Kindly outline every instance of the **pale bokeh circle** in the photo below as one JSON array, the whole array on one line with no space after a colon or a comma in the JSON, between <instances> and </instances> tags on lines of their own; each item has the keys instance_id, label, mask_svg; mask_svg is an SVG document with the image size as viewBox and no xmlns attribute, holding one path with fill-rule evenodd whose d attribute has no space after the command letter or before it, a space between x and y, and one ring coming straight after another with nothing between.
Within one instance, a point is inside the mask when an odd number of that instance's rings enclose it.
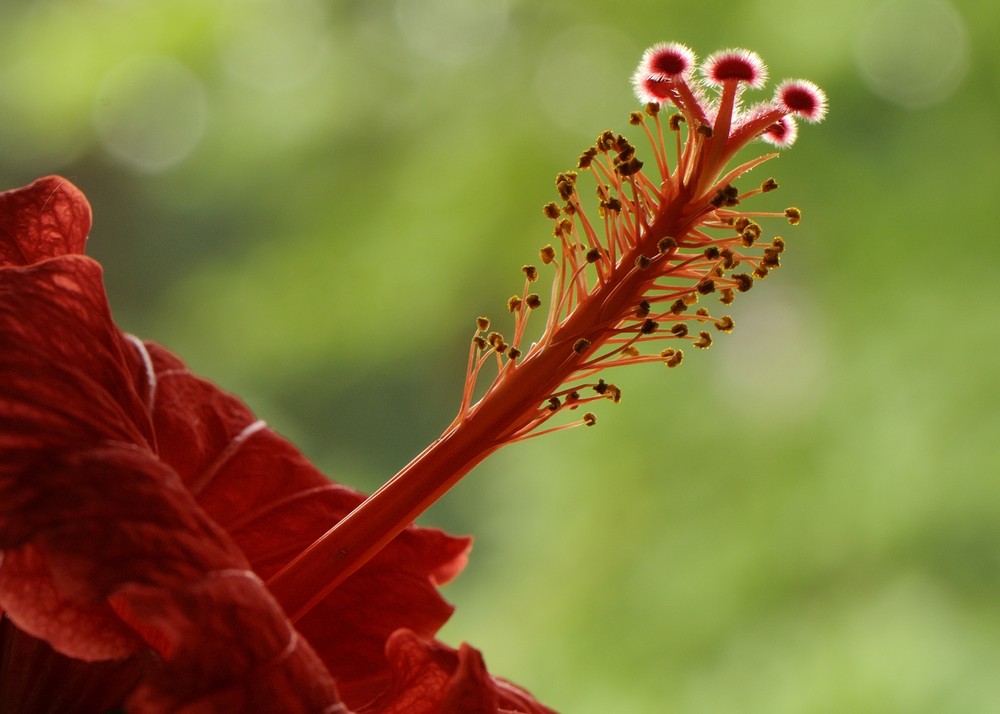
<instances>
[{"instance_id":1,"label":"pale bokeh circle","mask_svg":"<svg viewBox=\"0 0 1000 714\"><path fill-rule=\"evenodd\" d=\"M929 106L943 101L958 87L968 67L968 35L962 15L946 0L889 0L871 8L867 13L856 46L856 59L861 73L870 88L878 95L896 104L910 108Z\"/></svg>"},{"instance_id":2,"label":"pale bokeh circle","mask_svg":"<svg viewBox=\"0 0 1000 714\"><path fill-rule=\"evenodd\" d=\"M97 136L102 146L117 159L143 172L155 173L176 165L190 155L204 133L208 112L206 94L202 81L193 71L172 57L160 55L132 57L112 69L103 80L96 94L92 117Z\"/></svg>"}]
</instances>

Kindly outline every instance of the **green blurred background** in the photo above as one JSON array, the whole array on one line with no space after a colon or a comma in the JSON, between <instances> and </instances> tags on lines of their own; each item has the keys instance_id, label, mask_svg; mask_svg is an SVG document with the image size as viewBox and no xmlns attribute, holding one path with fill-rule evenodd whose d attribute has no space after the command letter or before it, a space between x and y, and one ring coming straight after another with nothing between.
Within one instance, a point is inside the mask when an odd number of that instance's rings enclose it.
<instances>
[{"instance_id":1,"label":"green blurred background","mask_svg":"<svg viewBox=\"0 0 1000 714\"><path fill-rule=\"evenodd\" d=\"M79 183L94 204L95 220L89 251L104 264L113 310L124 328L168 345L200 372L240 395L338 480L371 491L438 435L456 410L474 317L504 318L504 301L522 284L519 270L550 237L540 206L553 197L552 181L602 129L628 130L631 72L643 48L660 39L685 41L702 56L727 46L749 46L765 57L774 78L806 76L828 90L832 111L823 126L802 126L798 145L765 170L783 185L770 207L802 206L806 218L798 229L772 225L791 242L781 270L732 307L737 330L672 372L653 364L616 373L625 401L599 408L600 425L511 446L490 459L422 520L478 539L469 568L445 593L459 607L443 637L481 647L492 671L516 680L564 712L1000 712L1000 435L996 274L992 267L997 192L1000 5L969 0L666 2L483 0L48 0L0 4L0 179L9 188L56 171Z\"/></svg>"}]
</instances>

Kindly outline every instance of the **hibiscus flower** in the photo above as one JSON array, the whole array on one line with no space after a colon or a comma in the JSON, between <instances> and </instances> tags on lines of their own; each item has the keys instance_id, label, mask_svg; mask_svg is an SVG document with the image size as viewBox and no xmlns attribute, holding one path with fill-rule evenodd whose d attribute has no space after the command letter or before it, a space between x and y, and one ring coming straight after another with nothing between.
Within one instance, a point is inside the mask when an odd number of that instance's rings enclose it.
<instances>
[{"instance_id":1,"label":"hibiscus flower","mask_svg":"<svg viewBox=\"0 0 1000 714\"><path fill-rule=\"evenodd\" d=\"M91 209L81 192L63 178L49 177L0 195L0 705L0 711L71 714L125 709L130 712L548 712L526 692L487 673L479 652L464 644L456 651L433 638L452 610L436 590L462 570L471 540L411 526L293 624L265 584L269 578L363 500L363 495L329 480L237 399L190 373L179 359L158 345L122 333L112 321L99 264L82 254L91 225Z\"/></svg>"},{"instance_id":2,"label":"hibiscus flower","mask_svg":"<svg viewBox=\"0 0 1000 714\"><path fill-rule=\"evenodd\" d=\"M436 588L460 573L471 541L411 525L416 517L487 456L508 443L597 421L584 405L621 398L621 390L597 376L607 367L652 362L678 367L684 346L706 349L735 322L698 303L713 298L725 306L781 265L785 239L764 240L760 218L799 222L801 212L748 210L744 204L779 187L772 178L741 191L734 185L775 153L730 163L757 138L784 149L797 138L796 118L815 123L826 114L826 96L806 80L782 81L771 100L746 106L744 94L765 84L766 69L756 53L731 49L708 57L695 80L695 54L675 42L647 50L632 80L643 107L629 121L649 142L652 158L648 169L626 137L606 130L555 183L559 199L542 207L553 224L554 243L538 252L543 268L553 273L549 309L537 341L526 338L529 319L545 302L533 289L541 270L525 264L523 290L506 303L515 323L507 339L483 316L476 320L459 414L436 441L369 498L328 480L235 398L193 375L167 349L120 332L112 320L98 264L82 254L91 223L89 204L67 180L50 176L0 198L0 708L35 712L98 712L123 706L128 712L356 712L360 714L550 712L523 690L488 673L479 652L466 645L454 649L433 639L452 611ZM597 187L598 210L588 215L578 184L586 171ZM576 412L578 419L553 427L553 417ZM484 391L477 380L494 367L495 375ZM661 110L671 106L678 112L661 122Z\"/></svg>"}]
</instances>

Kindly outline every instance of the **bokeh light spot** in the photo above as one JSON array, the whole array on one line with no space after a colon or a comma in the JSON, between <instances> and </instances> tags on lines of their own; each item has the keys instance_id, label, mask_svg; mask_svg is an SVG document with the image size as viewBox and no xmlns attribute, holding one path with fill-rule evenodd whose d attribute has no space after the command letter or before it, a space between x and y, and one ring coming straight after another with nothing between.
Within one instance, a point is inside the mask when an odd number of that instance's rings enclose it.
<instances>
[{"instance_id":1,"label":"bokeh light spot","mask_svg":"<svg viewBox=\"0 0 1000 714\"><path fill-rule=\"evenodd\" d=\"M184 160L193 150L204 133L207 115L207 102L204 86L197 75L177 60L166 56L142 56L129 59L112 69L102 82L96 94L92 117L95 129L102 146L118 160L140 171L154 173L164 170Z\"/></svg>"},{"instance_id":2,"label":"bokeh light spot","mask_svg":"<svg viewBox=\"0 0 1000 714\"><path fill-rule=\"evenodd\" d=\"M951 4L943 0L890 0L870 9L859 34L856 47L856 59L863 77L873 92L890 101L907 108L919 108L943 101L957 88L968 67L968 45L966 28L962 17Z\"/></svg>"}]
</instances>

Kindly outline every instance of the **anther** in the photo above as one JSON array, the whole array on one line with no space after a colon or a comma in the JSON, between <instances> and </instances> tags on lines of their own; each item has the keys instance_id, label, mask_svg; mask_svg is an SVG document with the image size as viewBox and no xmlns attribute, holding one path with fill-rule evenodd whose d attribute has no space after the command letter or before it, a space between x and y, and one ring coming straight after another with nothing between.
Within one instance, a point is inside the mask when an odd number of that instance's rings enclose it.
<instances>
[{"instance_id":1,"label":"anther","mask_svg":"<svg viewBox=\"0 0 1000 714\"><path fill-rule=\"evenodd\" d=\"M740 292L746 292L750 290L753 285L753 278L750 274L743 273L732 275L732 279L736 282L736 289Z\"/></svg>"},{"instance_id":2,"label":"anther","mask_svg":"<svg viewBox=\"0 0 1000 714\"><path fill-rule=\"evenodd\" d=\"M633 157L615 166L616 170L621 176L626 177L633 175L641 171L644 163L637 158Z\"/></svg>"},{"instance_id":3,"label":"anther","mask_svg":"<svg viewBox=\"0 0 1000 714\"><path fill-rule=\"evenodd\" d=\"M555 226L553 230L553 235L557 237L566 236L570 235L573 229L573 225L571 221L564 219L556 222Z\"/></svg>"},{"instance_id":4,"label":"anther","mask_svg":"<svg viewBox=\"0 0 1000 714\"><path fill-rule=\"evenodd\" d=\"M640 327L640 333L648 335L654 333L658 329L659 325L656 321L649 318L646 318Z\"/></svg>"},{"instance_id":5,"label":"anther","mask_svg":"<svg viewBox=\"0 0 1000 714\"><path fill-rule=\"evenodd\" d=\"M616 213L621 211L622 207L621 201L618 199L613 197L601 202L601 207Z\"/></svg>"},{"instance_id":6,"label":"anther","mask_svg":"<svg viewBox=\"0 0 1000 714\"><path fill-rule=\"evenodd\" d=\"M731 332L734 328L734 322L731 316L726 315L716 321L715 326L719 331L727 333Z\"/></svg>"},{"instance_id":7,"label":"anther","mask_svg":"<svg viewBox=\"0 0 1000 714\"><path fill-rule=\"evenodd\" d=\"M788 221L792 225L796 225L800 222L801 218L801 212L798 208L794 207L790 207L785 210L784 214Z\"/></svg>"},{"instance_id":8,"label":"anther","mask_svg":"<svg viewBox=\"0 0 1000 714\"><path fill-rule=\"evenodd\" d=\"M647 256L641 254L636 258L635 263L636 267L640 270L644 270L650 267L651 261Z\"/></svg>"},{"instance_id":9,"label":"anther","mask_svg":"<svg viewBox=\"0 0 1000 714\"><path fill-rule=\"evenodd\" d=\"M515 347L511 347L508 351L508 355L509 359L514 360L518 359L522 354L521 350Z\"/></svg>"},{"instance_id":10,"label":"anther","mask_svg":"<svg viewBox=\"0 0 1000 714\"><path fill-rule=\"evenodd\" d=\"M514 295L508 299L507 303L507 307L508 311L512 313L516 311L520 310L522 303L521 297Z\"/></svg>"},{"instance_id":11,"label":"anther","mask_svg":"<svg viewBox=\"0 0 1000 714\"><path fill-rule=\"evenodd\" d=\"M593 388L596 393L600 395L605 396L615 403L619 403L621 400L621 390L614 384L605 382L602 378Z\"/></svg>"},{"instance_id":12,"label":"anther","mask_svg":"<svg viewBox=\"0 0 1000 714\"><path fill-rule=\"evenodd\" d=\"M567 202L575 191L574 187L576 182L577 176L576 172L564 172L557 175L556 184L557 190L561 199Z\"/></svg>"},{"instance_id":13,"label":"anther","mask_svg":"<svg viewBox=\"0 0 1000 714\"><path fill-rule=\"evenodd\" d=\"M641 318L646 316L650 313L651 307L650 303L646 300L642 300L636 309L636 315Z\"/></svg>"},{"instance_id":14,"label":"anther","mask_svg":"<svg viewBox=\"0 0 1000 714\"><path fill-rule=\"evenodd\" d=\"M614 148L615 142L615 136L613 132L609 130L605 130L598 138L596 142L596 147L599 152L605 153Z\"/></svg>"},{"instance_id":15,"label":"anther","mask_svg":"<svg viewBox=\"0 0 1000 714\"><path fill-rule=\"evenodd\" d=\"M533 282L537 280L538 275L536 267L531 265L524 265L521 270L525 274L528 281Z\"/></svg>"},{"instance_id":16,"label":"anther","mask_svg":"<svg viewBox=\"0 0 1000 714\"><path fill-rule=\"evenodd\" d=\"M671 328L670 332L676 337L684 337L688 335L689 329L687 325L683 323L677 323Z\"/></svg>"},{"instance_id":17,"label":"anther","mask_svg":"<svg viewBox=\"0 0 1000 714\"><path fill-rule=\"evenodd\" d=\"M481 316L477 318L477 326L478 330L484 332L488 330L490 325L490 320L486 317Z\"/></svg>"},{"instance_id":18,"label":"anther","mask_svg":"<svg viewBox=\"0 0 1000 714\"><path fill-rule=\"evenodd\" d=\"M735 253L730 248L726 248L720 251L720 256L723 261L723 268L727 270L733 269L739 262L736 258Z\"/></svg>"},{"instance_id":19,"label":"anther","mask_svg":"<svg viewBox=\"0 0 1000 714\"><path fill-rule=\"evenodd\" d=\"M674 315L678 315L683 314L686 310L688 306L686 302L682 299L677 299L671 306L669 312Z\"/></svg>"},{"instance_id":20,"label":"anther","mask_svg":"<svg viewBox=\"0 0 1000 714\"><path fill-rule=\"evenodd\" d=\"M529 308L533 310L539 308L541 305L541 300L538 294L532 293L525 296L525 303Z\"/></svg>"},{"instance_id":21,"label":"anther","mask_svg":"<svg viewBox=\"0 0 1000 714\"><path fill-rule=\"evenodd\" d=\"M642 124L644 120L643 113L634 111L630 113L629 119L630 125L637 126Z\"/></svg>"},{"instance_id":22,"label":"anther","mask_svg":"<svg viewBox=\"0 0 1000 714\"><path fill-rule=\"evenodd\" d=\"M669 251L677 248L677 242L675 238L667 236L659 240L657 244L657 248L661 253L665 253Z\"/></svg>"},{"instance_id":23,"label":"anther","mask_svg":"<svg viewBox=\"0 0 1000 714\"><path fill-rule=\"evenodd\" d=\"M616 149L618 155L613 160L613 164L617 167L632 159L635 155L635 148L627 144Z\"/></svg>"},{"instance_id":24,"label":"anther","mask_svg":"<svg viewBox=\"0 0 1000 714\"><path fill-rule=\"evenodd\" d=\"M712 342L712 338L710 334L706 331L701 331L699 334L699 339L693 343L696 348L702 349L706 349L711 346Z\"/></svg>"},{"instance_id":25,"label":"anther","mask_svg":"<svg viewBox=\"0 0 1000 714\"><path fill-rule=\"evenodd\" d=\"M680 123L686 121L682 115L678 114L672 114L668 121L668 126L671 131L678 132L680 131Z\"/></svg>"},{"instance_id":26,"label":"anther","mask_svg":"<svg viewBox=\"0 0 1000 714\"><path fill-rule=\"evenodd\" d=\"M778 184L774 178L769 178L761 184L761 191L765 193L775 190L779 187Z\"/></svg>"},{"instance_id":27,"label":"anther","mask_svg":"<svg viewBox=\"0 0 1000 714\"><path fill-rule=\"evenodd\" d=\"M547 265L552 263L555 260L556 252L552 245L549 244L540 249L539 254L542 263Z\"/></svg>"},{"instance_id":28,"label":"anther","mask_svg":"<svg viewBox=\"0 0 1000 714\"><path fill-rule=\"evenodd\" d=\"M593 161L597 154L597 149L593 147L590 147L582 153L578 161L578 168L582 170L589 169Z\"/></svg>"},{"instance_id":29,"label":"anther","mask_svg":"<svg viewBox=\"0 0 1000 714\"><path fill-rule=\"evenodd\" d=\"M585 258L587 262L592 264L596 262L601 259L601 252L599 248L592 248L587 251Z\"/></svg>"},{"instance_id":30,"label":"anther","mask_svg":"<svg viewBox=\"0 0 1000 714\"><path fill-rule=\"evenodd\" d=\"M548 401L547 409L554 412L559 410L561 406L561 402L558 397L552 396Z\"/></svg>"},{"instance_id":31,"label":"anther","mask_svg":"<svg viewBox=\"0 0 1000 714\"><path fill-rule=\"evenodd\" d=\"M559 218L561 212L559 206L554 202L549 202L543 206L543 212L545 216L549 218L554 220Z\"/></svg>"},{"instance_id":32,"label":"anther","mask_svg":"<svg viewBox=\"0 0 1000 714\"><path fill-rule=\"evenodd\" d=\"M578 354L582 354L591 346L591 342L584 338L580 338L574 343L573 348L574 352Z\"/></svg>"},{"instance_id":33,"label":"anther","mask_svg":"<svg viewBox=\"0 0 1000 714\"><path fill-rule=\"evenodd\" d=\"M683 350L665 349L659 354L664 360L666 366L672 368L678 366L681 362L683 358Z\"/></svg>"},{"instance_id":34,"label":"anther","mask_svg":"<svg viewBox=\"0 0 1000 714\"><path fill-rule=\"evenodd\" d=\"M727 184L725 187L718 189L710 203L716 207L733 207L739 204L739 191L734 186Z\"/></svg>"},{"instance_id":35,"label":"anther","mask_svg":"<svg viewBox=\"0 0 1000 714\"><path fill-rule=\"evenodd\" d=\"M591 412L588 412L583 415L582 420L583 424L588 427L594 426L597 422L597 418L595 414Z\"/></svg>"},{"instance_id":36,"label":"anther","mask_svg":"<svg viewBox=\"0 0 1000 714\"><path fill-rule=\"evenodd\" d=\"M728 305L733 303L735 299L735 291L730 288L725 288L720 291L720 302L725 305Z\"/></svg>"},{"instance_id":37,"label":"anther","mask_svg":"<svg viewBox=\"0 0 1000 714\"><path fill-rule=\"evenodd\" d=\"M634 155L635 151L634 146L630 143L628 139L621 134L618 134L615 138L614 148L620 158L624 159L629 158Z\"/></svg>"},{"instance_id":38,"label":"anther","mask_svg":"<svg viewBox=\"0 0 1000 714\"><path fill-rule=\"evenodd\" d=\"M701 280L696 286L697 292L702 295L706 295L710 294L715 291L716 288L714 280Z\"/></svg>"}]
</instances>

